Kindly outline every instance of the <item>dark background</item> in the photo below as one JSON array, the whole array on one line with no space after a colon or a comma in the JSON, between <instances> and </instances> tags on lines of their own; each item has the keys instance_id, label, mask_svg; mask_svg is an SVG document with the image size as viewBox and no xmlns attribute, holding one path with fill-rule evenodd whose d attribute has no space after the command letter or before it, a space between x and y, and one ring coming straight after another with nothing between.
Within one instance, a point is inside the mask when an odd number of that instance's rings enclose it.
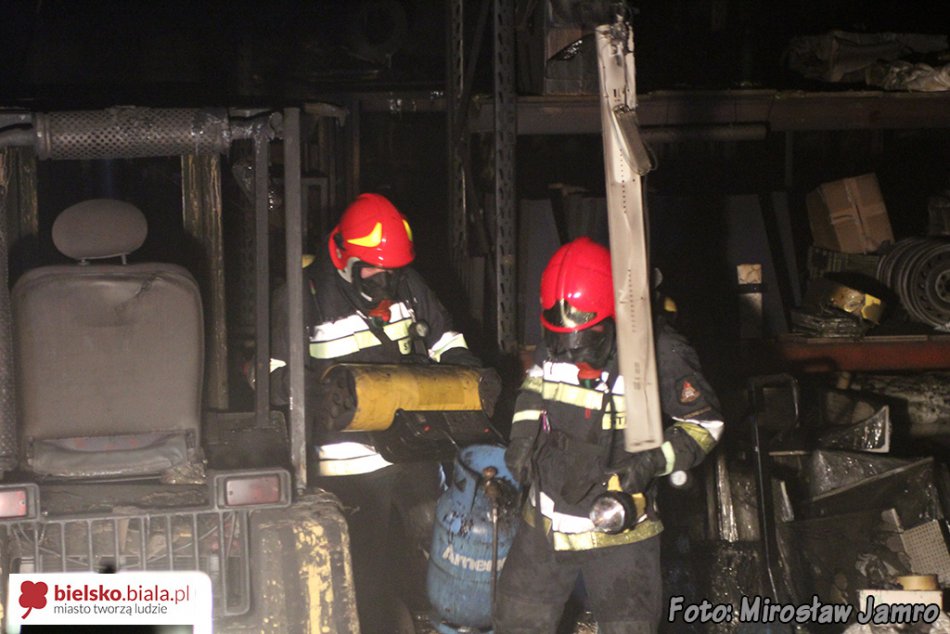
<instances>
[{"instance_id":1,"label":"dark background","mask_svg":"<svg viewBox=\"0 0 950 634\"><path fill-rule=\"evenodd\" d=\"M246 2L6 0L0 26L0 105L37 111L110 107L125 104L145 106L277 106L344 98L354 91L443 91L447 29L445 4L437 0L350 0ZM653 258L666 273L668 291L678 301L688 335L713 338L734 328L732 316L718 309L734 292L732 274L721 259L724 229L719 201L725 195L786 191L801 256L810 242L803 195L822 182L869 172L877 173L897 239L924 233L927 197L950 186L950 146L946 129L801 132L795 136L794 185L785 187L785 136L771 133L764 141L725 143L694 142L658 148L659 168L647 178L648 197L685 197L682 214L653 218ZM767 88L834 91L868 89L860 85L820 84L787 71L782 57L791 37L830 31L946 33L950 8L945 0L925 0L918 2L837 0L776 3L747 0L646 0L630 3L636 38L638 90ZM447 158L444 114L364 113L360 138L360 190L385 193L412 219L419 250L417 265L449 305L471 338L490 346L493 338L466 314L464 296L447 263ZM142 166L118 160L108 165L72 162L40 163L41 219L45 225L65 206L92 196L118 196L131 200L150 213L151 235L140 256L174 260L188 259L182 245L175 161ZM593 196L603 195L603 169L599 135L520 136L517 151L517 198L547 198L549 184L557 182L583 187ZM490 41L486 39L474 81L476 93L491 90ZM468 48L479 2L466 2ZM57 257L49 244L42 257ZM343 201L330 214L342 212Z\"/></svg>"},{"instance_id":2,"label":"dark background","mask_svg":"<svg viewBox=\"0 0 950 634\"><path fill-rule=\"evenodd\" d=\"M240 101L294 99L336 89L442 88L445 66L446 9L440 0L334 0L250 2L246 0L197 2L169 1L5 0L0 28L0 105L22 104L50 108L66 105L92 107L128 103L191 105L234 105ZM827 0L777 3L748 0L644 0L630 3L637 44L639 90L644 91L685 87L792 86L803 83L783 70L782 55L791 36L815 35L834 29L871 33L887 31L946 34L950 7L940 0L900 1ZM473 27L479 2L467 2L469 32ZM485 64L478 80L486 87L489 75ZM531 0L519 0L519 10Z\"/></svg>"}]
</instances>

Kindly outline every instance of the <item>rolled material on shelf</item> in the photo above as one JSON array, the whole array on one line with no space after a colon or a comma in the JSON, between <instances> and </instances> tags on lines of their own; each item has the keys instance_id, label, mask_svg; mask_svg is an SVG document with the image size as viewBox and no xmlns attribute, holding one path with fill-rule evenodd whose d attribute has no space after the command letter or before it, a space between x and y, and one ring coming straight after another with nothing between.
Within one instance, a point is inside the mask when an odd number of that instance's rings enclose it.
<instances>
[{"instance_id":1,"label":"rolled material on shelf","mask_svg":"<svg viewBox=\"0 0 950 634\"><path fill-rule=\"evenodd\" d=\"M329 429L336 431L381 431L390 427L397 411L479 411L483 409L483 400L480 388L481 374L478 369L456 366L432 365L341 364L330 367L324 374L322 380L326 388L327 400L323 403L315 403L314 407L326 410L324 418Z\"/></svg>"},{"instance_id":2,"label":"rolled material on shelf","mask_svg":"<svg viewBox=\"0 0 950 634\"><path fill-rule=\"evenodd\" d=\"M897 293L904 307L913 319L945 332L950 332L950 243L946 240L915 238L898 241L882 259L878 271L878 278Z\"/></svg>"}]
</instances>

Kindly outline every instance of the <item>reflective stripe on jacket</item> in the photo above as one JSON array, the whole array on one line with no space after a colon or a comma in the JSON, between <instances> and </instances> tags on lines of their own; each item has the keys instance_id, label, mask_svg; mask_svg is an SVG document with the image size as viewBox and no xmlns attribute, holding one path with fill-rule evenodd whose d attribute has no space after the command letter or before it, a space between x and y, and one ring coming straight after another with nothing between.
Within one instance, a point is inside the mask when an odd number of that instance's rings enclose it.
<instances>
[{"instance_id":1,"label":"reflective stripe on jacket","mask_svg":"<svg viewBox=\"0 0 950 634\"><path fill-rule=\"evenodd\" d=\"M542 511L540 515L544 532L549 537L555 551L578 551L634 543L660 534L663 529L660 519L648 519L638 524L631 529L617 534L609 534L591 529L574 532L554 529L555 520ZM535 528L538 515L531 503L525 505L522 515L528 525ZM566 525L563 520L559 525L562 530ZM556 512L552 511L555 516L559 516ZM572 518L578 520L588 518ZM572 517L560 515L562 517Z\"/></svg>"},{"instance_id":2,"label":"reflective stripe on jacket","mask_svg":"<svg viewBox=\"0 0 950 634\"><path fill-rule=\"evenodd\" d=\"M304 269L304 323L308 358L307 380L318 380L329 366L335 363L399 363L413 352L413 339L409 336L415 321L425 321L429 329L421 341L421 353L438 362L448 350L467 347L464 336L452 328L450 315L418 273L408 267L402 269L404 279L400 287L400 296L390 307L389 321L381 326L383 340L371 325L371 320L364 312L352 286L343 279L327 257L323 256ZM320 459L319 469L320 475L350 475L373 472L391 464L373 450L371 435L357 432L331 433L313 429ZM287 340L286 285L277 289L272 300L271 377L271 391L273 405L287 405L286 361L290 352ZM340 445L358 445L370 453L346 457L338 455Z\"/></svg>"},{"instance_id":3,"label":"reflective stripe on jacket","mask_svg":"<svg viewBox=\"0 0 950 634\"><path fill-rule=\"evenodd\" d=\"M372 446L355 442L342 442L322 445L318 447L319 475L328 476L359 475L376 471L392 464L384 459Z\"/></svg>"},{"instance_id":4,"label":"reflective stripe on jacket","mask_svg":"<svg viewBox=\"0 0 950 634\"><path fill-rule=\"evenodd\" d=\"M310 329L309 352L311 357L322 360L337 359L351 355L366 349L383 345L382 340L371 331L368 321L362 314L355 313L339 319L318 324ZM390 320L382 328L384 334L389 340L397 343L400 354L405 355L412 353L409 328L413 322L408 305L404 301L393 304L390 308Z\"/></svg>"},{"instance_id":5,"label":"reflective stripe on jacket","mask_svg":"<svg viewBox=\"0 0 950 634\"><path fill-rule=\"evenodd\" d=\"M512 421L511 439L535 438L534 475L541 488L540 509L533 509L533 499L526 513L544 519L546 531L564 549L586 549L637 541L659 533L663 527L656 513L626 533L610 535L593 531L587 516L595 498L606 490L607 473L621 469L633 456L623 450L623 428L627 425L623 377L603 371L597 385L583 384L578 380L578 368L572 364L550 360L542 344L520 390ZM666 462L660 475L691 468L700 463L719 441L724 427L716 396L701 372L695 352L685 339L660 320L655 328L659 389L666 427L661 449Z\"/></svg>"}]
</instances>

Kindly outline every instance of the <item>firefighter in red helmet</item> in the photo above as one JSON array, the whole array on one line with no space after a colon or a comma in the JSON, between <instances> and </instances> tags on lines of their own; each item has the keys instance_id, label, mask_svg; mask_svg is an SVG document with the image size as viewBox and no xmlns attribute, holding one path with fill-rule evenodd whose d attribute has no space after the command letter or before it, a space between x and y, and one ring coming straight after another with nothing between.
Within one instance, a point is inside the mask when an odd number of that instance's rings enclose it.
<instances>
[{"instance_id":1,"label":"firefighter in red helmet","mask_svg":"<svg viewBox=\"0 0 950 634\"><path fill-rule=\"evenodd\" d=\"M540 280L543 341L518 395L506 457L507 466L529 491L521 523L500 576L494 620L496 634L555 633L564 605L581 576L600 632L604 634L655 633L662 614L662 587L659 534L663 529L654 504L657 477L698 465L715 445L724 429L716 396L702 374L695 351L661 316L655 319L656 350L661 403L666 423L662 447L630 454L623 449L623 429L626 424L623 377L619 374L616 350L614 299L609 250L585 237L562 246L550 260ZM625 521L615 527L596 514L599 503L613 495L631 501Z\"/></svg>"},{"instance_id":2,"label":"firefighter in red helmet","mask_svg":"<svg viewBox=\"0 0 950 634\"><path fill-rule=\"evenodd\" d=\"M392 300L396 290L396 283L402 268L413 262L415 255L411 229L407 220L387 198L377 194L366 193L358 197L347 209L330 235L328 246L330 259L342 278L353 286L363 302L378 305L381 301Z\"/></svg>"},{"instance_id":3,"label":"firefighter in red helmet","mask_svg":"<svg viewBox=\"0 0 950 634\"><path fill-rule=\"evenodd\" d=\"M424 587L425 553L431 539L434 506L442 485L441 467L435 462L389 463L377 452L370 435L362 432L335 432L325 429L318 417L326 408L320 376L333 363L376 363L431 362L480 367L480 360L468 349L464 336L452 327L450 315L423 279L410 265L415 257L412 231L406 218L385 196L364 192L347 207L314 262L304 268L304 322L309 353L305 370L307 411L318 419L309 421L308 443L316 452L316 485L335 493L347 508L358 608L363 632L386 632L396 618L395 593L414 610L425 610ZM274 405L285 406L288 398L286 287L275 291L272 324L271 394ZM415 567L416 571L399 580L398 571ZM483 378L497 380L497 375L486 369ZM402 531L406 539L395 537Z\"/></svg>"}]
</instances>

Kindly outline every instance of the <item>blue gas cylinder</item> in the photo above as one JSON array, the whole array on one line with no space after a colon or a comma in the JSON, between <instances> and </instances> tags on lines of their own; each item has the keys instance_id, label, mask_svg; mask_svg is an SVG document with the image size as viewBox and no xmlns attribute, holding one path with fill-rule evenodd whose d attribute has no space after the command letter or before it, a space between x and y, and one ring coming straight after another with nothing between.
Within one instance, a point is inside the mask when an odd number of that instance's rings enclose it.
<instances>
[{"instance_id":1,"label":"blue gas cylinder","mask_svg":"<svg viewBox=\"0 0 950 634\"><path fill-rule=\"evenodd\" d=\"M518 484L504 464L504 447L492 445L474 445L461 450L455 461L452 478L437 504L427 576L427 592L433 611L432 620L440 632L454 632L488 630L492 623L493 526L492 515L493 503L486 489L485 467L493 467L498 472L493 478L498 486L497 509L497 556L494 574L499 575L518 526Z\"/></svg>"}]
</instances>

